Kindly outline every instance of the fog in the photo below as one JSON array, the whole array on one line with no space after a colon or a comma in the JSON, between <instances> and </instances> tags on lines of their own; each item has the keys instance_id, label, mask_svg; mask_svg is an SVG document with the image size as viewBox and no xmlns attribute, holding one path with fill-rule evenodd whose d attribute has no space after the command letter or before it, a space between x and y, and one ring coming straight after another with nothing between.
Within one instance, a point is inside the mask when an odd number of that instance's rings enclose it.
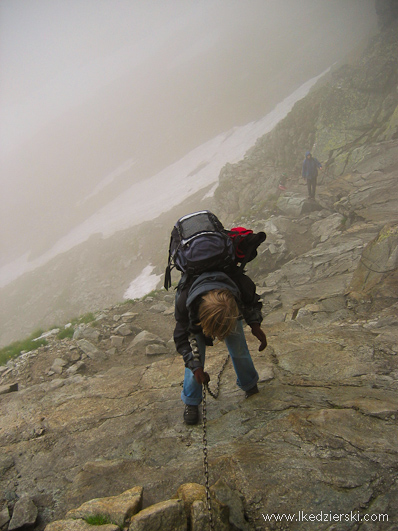
<instances>
[{"instance_id":1,"label":"fog","mask_svg":"<svg viewBox=\"0 0 398 531\"><path fill-rule=\"evenodd\" d=\"M172 0L166 2L144 0L1 0L0 5L0 98L1 266L29 252L32 259L44 253L61 238L137 181L151 177L195 148L224 131L259 119L303 83L354 51L377 27L373 0Z\"/></svg>"}]
</instances>

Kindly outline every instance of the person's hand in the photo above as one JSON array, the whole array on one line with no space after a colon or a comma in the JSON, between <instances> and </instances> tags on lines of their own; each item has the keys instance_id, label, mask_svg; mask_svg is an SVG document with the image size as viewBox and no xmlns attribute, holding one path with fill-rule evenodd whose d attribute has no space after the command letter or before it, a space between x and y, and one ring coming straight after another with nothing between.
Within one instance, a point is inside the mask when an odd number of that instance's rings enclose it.
<instances>
[{"instance_id":1,"label":"person's hand","mask_svg":"<svg viewBox=\"0 0 398 531\"><path fill-rule=\"evenodd\" d=\"M267 341L266 336L264 332L261 328L259 323L253 323L251 324L252 334L260 341L260 345L258 350L261 351L265 349L267 345Z\"/></svg>"},{"instance_id":2,"label":"person's hand","mask_svg":"<svg viewBox=\"0 0 398 531\"><path fill-rule=\"evenodd\" d=\"M194 371L194 376L196 380L199 385L206 384L210 381L210 377L208 373L203 371L203 369L204 368L200 367Z\"/></svg>"}]
</instances>

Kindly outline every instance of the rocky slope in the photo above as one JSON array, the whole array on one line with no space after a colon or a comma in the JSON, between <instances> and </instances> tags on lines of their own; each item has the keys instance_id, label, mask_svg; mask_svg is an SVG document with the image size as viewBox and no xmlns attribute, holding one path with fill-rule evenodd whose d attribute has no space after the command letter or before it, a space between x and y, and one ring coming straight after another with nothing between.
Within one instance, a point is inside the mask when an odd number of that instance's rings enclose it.
<instances>
[{"instance_id":1,"label":"rocky slope","mask_svg":"<svg viewBox=\"0 0 398 531\"><path fill-rule=\"evenodd\" d=\"M397 179L379 169L375 172L347 175L334 181L333 187L321 187L319 202L310 203L298 192L285 194L278 199L285 212L255 223L268 232L267 244L250 267L264 300L264 314L269 346L260 354L253 336L247 336L260 376L260 393L246 401L236 386L233 369L229 364L223 375L219 399L208 398L208 436L211 485L221 479L243 502L245 518L235 529L309 529L306 522L265 523L265 514L334 514L373 519L388 513L389 524L361 523L361 529L397 529L397 421L398 337L397 298L398 226L391 218L398 205ZM0 462L3 522L11 516L19 500L28 498L39 511L34 529L42 530L49 521L58 520L87 500L120 494L135 487L144 487L143 507L172 498L182 483L203 483L201 426L187 427L182 423L182 406L179 398L183 364L171 341L173 326L173 295L162 290L151 297L108 308L97 314L94 324L78 326L73 339L58 340L49 336L49 345L19 357L1 370ZM209 350L208 369L214 381L226 353L222 343ZM336 193L341 196L338 208L351 208L351 218L325 206ZM341 518L340 529L358 529L358 521ZM316 529L337 529L329 522L321 522Z\"/></svg>"},{"instance_id":2,"label":"rocky slope","mask_svg":"<svg viewBox=\"0 0 398 531\"><path fill-rule=\"evenodd\" d=\"M265 352L257 353L257 341L246 334L260 378L260 393L246 400L236 386L233 368L229 364L222 376L220 398L207 400L210 484L221 481L242 502L243 514L239 519L229 501L229 529L260 530L398 530L397 492L398 388L398 141L396 137L396 106L397 56L389 53L395 47L397 32L388 27L354 69L358 78L346 68L296 106L283 123L261 140L242 162L225 167L217 197L220 216L226 224L239 219L268 234L257 259L247 268L257 282L264 304L264 324L269 344ZM171 340L173 325L173 294L160 290L150 297L98 311L94 324L77 326L73 339L48 338L49 344L14 360L0 370L0 528L11 530L28 523L38 531L51 522L62 520L85 501L143 490L143 508L162 502L181 509L181 502L169 502L183 483L204 483L201 426L184 426L179 392L184 368ZM316 155L328 164L313 201L306 200L306 189L294 175L309 142L316 143ZM357 93L359 76L368 82L365 93L353 98L357 111L334 116L334 95ZM207 368L214 384L226 352L222 343L208 350ZM326 110L330 130L347 129L330 147L326 133ZM277 189L282 172L288 172L287 191ZM378 74L377 64L383 64L390 75ZM125 519L125 528L136 529L135 522ZM91 529L78 520L77 527Z\"/></svg>"},{"instance_id":3,"label":"rocky slope","mask_svg":"<svg viewBox=\"0 0 398 531\"><path fill-rule=\"evenodd\" d=\"M337 177L354 172L366 173L372 170L388 171L395 168L397 152L388 144L398 138L398 95L397 91L398 75L398 20L394 20L388 27L372 40L359 60L339 68L331 73L327 84L324 80L308 96L296 104L290 114L277 125L271 133L259 139L254 147L240 163L226 166L220 174L220 185L216 192L216 208L226 219L231 220L237 215L248 216L258 209L270 208L282 174L286 175L291 186L297 183L301 174L301 163L308 149L323 163L325 171L322 180L324 184L332 184ZM374 163L374 157L378 158L379 168Z\"/></svg>"}]
</instances>

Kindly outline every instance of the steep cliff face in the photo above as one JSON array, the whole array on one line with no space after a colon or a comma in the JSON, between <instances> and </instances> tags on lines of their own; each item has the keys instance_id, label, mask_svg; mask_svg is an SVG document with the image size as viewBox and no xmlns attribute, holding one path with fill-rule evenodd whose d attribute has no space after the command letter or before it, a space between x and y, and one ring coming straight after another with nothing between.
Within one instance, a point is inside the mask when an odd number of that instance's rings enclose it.
<instances>
[{"instance_id":1,"label":"steep cliff face","mask_svg":"<svg viewBox=\"0 0 398 531\"><path fill-rule=\"evenodd\" d=\"M373 39L358 61L341 67L329 74L329 80L318 85L309 96L297 103L287 117L277 125L273 131L258 140L255 146L242 161L234 165L226 165L220 175L220 184L215 194L217 209L228 219L244 215L271 205L281 175L285 173L293 185L301 173L301 165L305 152L310 149L327 170L323 181L330 182L336 177L353 171L370 156L369 146L398 139L398 21L394 20Z\"/></svg>"}]
</instances>

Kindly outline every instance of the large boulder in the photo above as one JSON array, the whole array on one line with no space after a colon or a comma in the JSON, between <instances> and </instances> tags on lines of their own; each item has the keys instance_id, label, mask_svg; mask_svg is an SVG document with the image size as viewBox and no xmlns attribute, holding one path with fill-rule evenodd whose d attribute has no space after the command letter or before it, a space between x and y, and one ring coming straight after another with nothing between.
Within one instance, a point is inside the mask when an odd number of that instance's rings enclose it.
<instances>
[{"instance_id":1,"label":"large boulder","mask_svg":"<svg viewBox=\"0 0 398 531\"><path fill-rule=\"evenodd\" d=\"M165 342L161 338L156 335L145 330L144 330L138 334L137 334L129 346L129 348L137 351L141 351L145 352L146 348L150 345L160 345L165 347Z\"/></svg>"},{"instance_id":2,"label":"large boulder","mask_svg":"<svg viewBox=\"0 0 398 531\"><path fill-rule=\"evenodd\" d=\"M139 486L124 492L118 496L114 496L103 498L94 499L86 502L78 508L72 510L67 513L67 518L75 519L79 518L84 519L100 515L108 518L110 522L116 524L121 528L124 526L125 522L140 510L142 506L142 500L143 488Z\"/></svg>"},{"instance_id":3,"label":"large boulder","mask_svg":"<svg viewBox=\"0 0 398 531\"><path fill-rule=\"evenodd\" d=\"M23 496L15 504L12 518L9 524L8 530L11 531L19 529L26 526L27 527L32 526L35 524L38 514L38 509L29 496Z\"/></svg>"},{"instance_id":4,"label":"large boulder","mask_svg":"<svg viewBox=\"0 0 398 531\"><path fill-rule=\"evenodd\" d=\"M303 196L299 194L295 193L287 193L284 195L279 197L277 204L277 208L287 216L292 218L296 218L305 213L316 211L323 208L314 201L309 201Z\"/></svg>"}]
</instances>

